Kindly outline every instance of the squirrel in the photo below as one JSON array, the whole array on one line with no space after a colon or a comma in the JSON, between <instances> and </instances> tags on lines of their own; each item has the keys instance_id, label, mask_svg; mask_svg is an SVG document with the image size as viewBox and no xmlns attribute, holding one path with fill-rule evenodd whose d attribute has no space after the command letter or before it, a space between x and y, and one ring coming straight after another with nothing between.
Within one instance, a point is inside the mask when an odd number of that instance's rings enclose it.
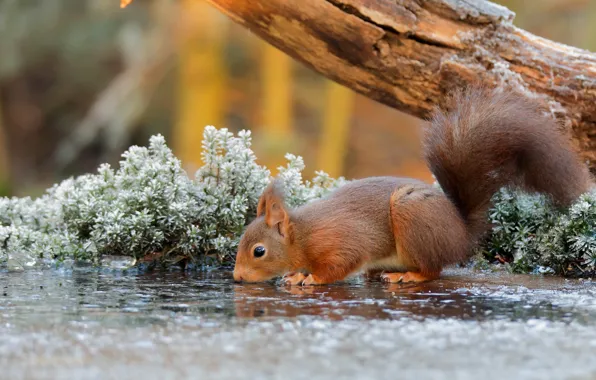
<instances>
[{"instance_id":1,"label":"squirrel","mask_svg":"<svg viewBox=\"0 0 596 380\"><path fill-rule=\"evenodd\" d=\"M525 191L545 193L557 206L566 207L592 187L592 178L587 166L582 163L566 137L558 131L558 125L539 104L511 90L475 86L456 91L448 97L448 111L437 107L433 110L423 138L423 154L429 168L441 188L415 179L392 177L372 177L350 181L324 197L292 210L285 205L281 183L277 178L265 189L258 202L256 219L249 224L239 242L233 277L237 282L261 282L281 276L284 283L290 285L315 285L332 283L362 271L391 283L428 281L438 279L444 267L466 261L490 227L487 214L493 195L503 187L517 188Z\"/></svg>"}]
</instances>

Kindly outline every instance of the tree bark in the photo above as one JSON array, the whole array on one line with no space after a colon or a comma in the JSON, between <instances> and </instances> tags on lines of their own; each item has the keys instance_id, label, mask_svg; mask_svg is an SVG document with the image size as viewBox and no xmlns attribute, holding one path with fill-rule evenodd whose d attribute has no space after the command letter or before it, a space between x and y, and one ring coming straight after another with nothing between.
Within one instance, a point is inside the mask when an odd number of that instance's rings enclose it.
<instances>
[{"instance_id":1,"label":"tree bark","mask_svg":"<svg viewBox=\"0 0 596 380\"><path fill-rule=\"evenodd\" d=\"M574 136L583 157L596 170L596 54L538 37L512 25L515 14L502 6L483 0L270 0L208 0L227 15L273 45L327 77L379 102L421 118L427 117L434 106L440 103L452 88L474 82L512 87L545 102L551 111Z\"/></svg>"}]
</instances>

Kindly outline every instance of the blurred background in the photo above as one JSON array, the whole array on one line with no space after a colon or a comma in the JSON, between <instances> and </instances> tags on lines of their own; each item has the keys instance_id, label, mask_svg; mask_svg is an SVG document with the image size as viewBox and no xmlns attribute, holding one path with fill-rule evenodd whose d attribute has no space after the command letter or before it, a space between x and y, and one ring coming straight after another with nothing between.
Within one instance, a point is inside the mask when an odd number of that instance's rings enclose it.
<instances>
[{"instance_id":1,"label":"blurred background","mask_svg":"<svg viewBox=\"0 0 596 380\"><path fill-rule=\"evenodd\" d=\"M308 177L321 168L332 175L353 178L375 175L401 175L430 180L430 175L420 157L420 121L370 100L332 82L292 60L231 21L201 0L135 0L126 9L120 9L118 0L0 0L0 195L38 195L47 187L66 177L92 171L102 162L117 164L120 154L131 144L145 145L152 134L162 133L191 174L201 163L201 137L205 124L234 130L249 129L253 131L255 151L260 162L272 168L284 163L283 154L289 152L304 156ZM518 13L514 24L531 32L553 40L596 51L596 1L592 0L497 1Z\"/></svg>"}]
</instances>

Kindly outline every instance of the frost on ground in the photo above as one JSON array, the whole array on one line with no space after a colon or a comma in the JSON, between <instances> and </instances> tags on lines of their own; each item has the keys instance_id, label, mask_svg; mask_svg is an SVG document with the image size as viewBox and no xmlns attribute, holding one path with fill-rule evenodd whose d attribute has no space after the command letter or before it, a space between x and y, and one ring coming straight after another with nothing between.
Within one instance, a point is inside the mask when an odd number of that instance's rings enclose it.
<instances>
[{"instance_id":1,"label":"frost on ground","mask_svg":"<svg viewBox=\"0 0 596 380\"><path fill-rule=\"evenodd\" d=\"M594 355L596 348L596 334L593 326L535 321L510 321L468 322L456 320L398 321L358 320L328 321L314 318L292 321L257 321L243 325L215 322L196 325L192 321L129 329L98 329L75 323L52 331L28 330L17 335L0 327L5 339L0 344L0 355L4 378L13 379L26 377L91 379L128 377L150 379L200 378L219 379L255 378L260 379L380 379L384 378L423 379L593 379L596 374Z\"/></svg>"},{"instance_id":2,"label":"frost on ground","mask_svg":"<svg viewBox=\"0 0 596 380\"><path fill-rule=\"evenodd\" d=\"M414 286L362 281L297 290L271 284L235 284L228 272L213 271L190 273L162 272L150 274L126 275L83 268L34 271L4 274L0 296L0 379L278 379L290 380L339 379L441 379L492 380L595 379L596 372L596 282L511 274L502 272L481 275L468 269L451 269L445 279Z\"/></svg>"},{"instance_id":3,"label":"frost on ground","mask_svg":"<svg viewBox=\"0 0 596 380\"><path fill-rule=\"evenodd\" d=\"M164 138L159 135L152 137L148 147L132 147L123 154L118 170L104 163L96 173L65 180L51 188L39 199L24 198L0 199L0 265L15 269L34 266L42 262L72 260L98 262L103 255L124 255L139 259L149 256L161 258L163 263L189 260L193 263L229 262L245 224L254 216L259 195L270 180L270 171L256 163L256 158L251 149L251 132L243 131L236 136L226 130L207 127L204 134L202 157L204 164L191 180L182 168L181 163L167 146ZM288 164L279 171L286 187L289 205L296 206L321 196L341 182L319 171L312 182L302 180L304 163L301 157L287 154Z\"/></svg>"},{"instance_id":4,"label":"frost on ground","mask_svg":"<svg viewBox=\"0 0 596 380\"><path fill-rule=\"evenodd\" d=\"M251 132L243 131L236 136L226 130L206 127L202 146L203 166L190 179L160 134L152 137L148 147L133 146L123 154L119 169L103 164L96 173L68 179L52 187L40 198L0 198L0 267L18 270L44 263L79 261L98 263L102 257L115 256L130 257L132 262L159 262L166 265L183 262L197 265L232 262L235 249L244 227L254 216L259 195L271 179L269 170L257 164L251 145ZM489 215L495 227L481 251L492 261L496 256L519 272L539 272L591 277L596 270L596 192L585 194L568 210L556 210L544 197L503 191L495 196L494 206ZM280 168L289 207L295 207L322 196L343 183L343 179L333 179L320 171L311 182L302 180L304 163L301 157L287 154L288 165Z\"/></svg>"}]
</instances>

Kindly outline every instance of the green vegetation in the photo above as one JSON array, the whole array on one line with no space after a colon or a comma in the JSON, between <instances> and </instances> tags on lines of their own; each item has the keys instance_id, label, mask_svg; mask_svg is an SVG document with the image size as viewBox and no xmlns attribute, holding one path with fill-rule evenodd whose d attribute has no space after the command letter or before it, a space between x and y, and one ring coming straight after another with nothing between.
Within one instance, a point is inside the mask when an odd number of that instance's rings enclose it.
<instances>
[{"instance_id":1,"label":"green vegetation","mask_svg":"<svg viewBox=\"0 0 596 380\"><path fill-rule=\"evenodd\" d=\"M488 215L494 227L481 250L489 260L499 259L508 263L515 272L553 273L568 276L590 277L596 274L596 191L584 194L568 210L558 210L545 196L524 194L507 190L503 190L493 198L493 206Z\"/></svg>"}]
</instances>

